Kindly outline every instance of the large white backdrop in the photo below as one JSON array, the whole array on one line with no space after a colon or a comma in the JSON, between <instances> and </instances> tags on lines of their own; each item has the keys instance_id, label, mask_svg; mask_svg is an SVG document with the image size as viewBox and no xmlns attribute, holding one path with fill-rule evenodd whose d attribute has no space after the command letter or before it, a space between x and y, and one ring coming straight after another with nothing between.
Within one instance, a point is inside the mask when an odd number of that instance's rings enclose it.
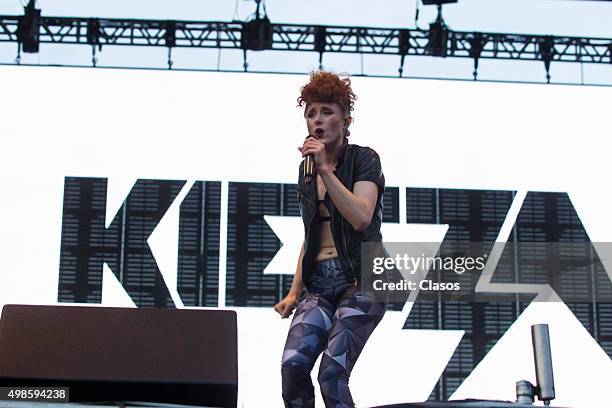
<instances>
[{"instance_id":1,"label":"large white backdrop","mask_svg":"<svg viewBox=\"0 0 612 408\"><path fill-rule=\"evenodd\" d=\"M296 99L308 76L22 67L0 67L0 178L2 189L0 204L0 306L10 303L57 304L64 176L108 177L107 227L137 178L188 180L181 193L185 195L195 180L219 180L226 195L229 181L295 183L300 156L297 148L307 133L301 109L296 108ZM609 116L612 88L395 79L353 78L353 89L358 96L351 133L351 142L373 147L380 154L388 186L512 190L521 198L529 190L567 192L592 241L612 241L612 192L609 187L612 123ZM514 400L514 382L525 378L535 383L529 325L537 322L550 324L558 405L581 407L606 406L604 392L612 381L612 361L562 302L532 303L452 396ZM408 303L402 312L388 312L366 346L351 378L351 388L358 406L426 400L464 332L460 331L400 330L412 305ZM281 320L271 308L234 308L239 314L239 407L280 407L280 360L289 320ZM176 305L183 307L176 290L178 205L172 205L148 241ZM104 266L102 306L135 306L111 271ZM424 241L444 238L445 226L407 226L404 232ZM274 267L292 273L296 259L289 257ZM228 212L222 210L222 250ZM288 228L299 237L299 223L273 228ZM603 258L608 274L612 271L612 260ZM222 292L225 266L220 266Z\"/></svg>"}]
</instances>

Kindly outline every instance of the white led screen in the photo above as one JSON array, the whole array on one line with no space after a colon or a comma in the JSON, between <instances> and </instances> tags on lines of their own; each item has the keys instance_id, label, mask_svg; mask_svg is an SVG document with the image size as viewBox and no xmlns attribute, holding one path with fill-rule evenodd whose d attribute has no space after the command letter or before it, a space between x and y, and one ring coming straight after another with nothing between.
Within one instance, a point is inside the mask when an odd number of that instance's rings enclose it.
<instances>
[{"instance_id":1,"label":"white led screen","mask_svg":"<svg viewBox=\"0 0 612 408\"><path fill-rule=\"evenodd\" d=\"M280 359L289 321L280 319L269 304L275 300L259 298L252 304L238 292L228 295L239 276L231 277L228 272L233 264L230 240L235 238L232 198L241 183L288 186L297 182L300 155L297 149L307 132L301 110L295 101L308 76L66 68L0 67L0 179L3 187L0 208L0 306L9 303L58 304L59 271L67 180L96 179L106 183L104 227L109 228L138 180L178 181L171 203L147 240L174 307L191 307L177 285L181 204L199 181L216 182L211 189L218 198L217 248L211 267L219 281L208 295L219 299L207 307L228 307L237 311L239 326L240 407L280 407ZM510 199L499 233L507 237L522 206L533 193L554 193L566 198L592 242L612 241L612 193L608 183L612 168L610 105L612 88L597 87L371 78L355 77L352 81L357 98L350 142L370 146L379 153L388 188L396 187L398 220L385 223L386 239L443 240L450 227L444 223L413 222L406 214L413 191L506 191ZM525 378L535 383L529 331L530 323L550 324L557 396L554 404L580 407L605 406L605 386L612 380L612 363L603 346L612 349L612 312L607 308L607 326L598 326L599 343L564 302L532 303L504 333L461 383L452 394L452 398L514 399L514 382ZM447 365L465 334L464 330L402 329L411 309L411 303L401 311L389 311L366 346L351 378L351 389L358 406L426 400L442 375L453 376ZM274 279L285 274L283 288L290 282L303 232L298 217L284 215L282 211L263 215L260 221L282 242L278 255L253 272ZM137 303L118 281L119 271L104 261L99 305L136 307ZM612 259L601 258L608 276L612 276Z\"/></svg>"}]
</instances>

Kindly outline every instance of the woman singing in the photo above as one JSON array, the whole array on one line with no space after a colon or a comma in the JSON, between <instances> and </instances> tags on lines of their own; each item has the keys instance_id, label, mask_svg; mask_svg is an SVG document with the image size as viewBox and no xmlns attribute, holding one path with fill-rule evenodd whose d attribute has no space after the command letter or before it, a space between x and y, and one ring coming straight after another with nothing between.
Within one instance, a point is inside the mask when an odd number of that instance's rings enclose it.
<instances>
[{"instance_id":1,"label":"woman singing","mask_svg":"<svg viewBox=\"0 0 612 408\"><path fill-rule=\"evenodd\" d=\"M329 72L311 72L309 81L301 90L297 106L305 106L304 115L309 135L299 149L303 158L311 154L314 158L315 176L304 177L305 160L301 162L298 183L299 207L305 230L305 238L298 260L296 272L288 295L273 307L284 318L288 318L297 305L288 334L282 358L282 394L285 407L314 407L314 390L310 374L317 357L323 353L318 374L318 381L326 407L354 407L348 384L350 373L367 340L384 315L386 305L361 289L361 242L381 242L382 199L385 183L379 157L373 149L347 143L355 97L350 80Z\"/></svg>"}]
</instances>

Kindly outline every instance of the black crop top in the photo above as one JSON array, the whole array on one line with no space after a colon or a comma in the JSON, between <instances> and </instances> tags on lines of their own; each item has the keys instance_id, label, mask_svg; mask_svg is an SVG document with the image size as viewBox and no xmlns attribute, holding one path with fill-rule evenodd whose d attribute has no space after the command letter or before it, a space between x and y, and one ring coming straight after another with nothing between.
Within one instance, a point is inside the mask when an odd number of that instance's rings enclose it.
<instances>
[{"instance_id":1,"label":"black crop top","mask_svg":"<svg viewBox=\"0 0 612 408\"><path fill-rule=\"evenodd\" d=\"M319 211L317 211L317 213L315 217L315 221L320 223L324 222L328 222L331 221L331 216L321 216ZM324 203L324 200L317 200L317 204L319 205Z\"/></svg>"}]
</instances>

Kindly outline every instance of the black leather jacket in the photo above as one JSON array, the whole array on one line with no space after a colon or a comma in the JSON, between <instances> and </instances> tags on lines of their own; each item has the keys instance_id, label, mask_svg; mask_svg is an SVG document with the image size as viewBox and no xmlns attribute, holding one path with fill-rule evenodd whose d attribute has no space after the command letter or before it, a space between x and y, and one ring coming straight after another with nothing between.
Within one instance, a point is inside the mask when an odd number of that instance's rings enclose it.
<instances>
[{"instance_id":1,"label":"black leather jacket","mask_svg":"<svg viewBox=\"0 0 612 408\"><path fill-rule=\"evenodd\" d=\"M327 192L324 199L325 204L331 216L331 232L342 268L349 282L361 282L361 242L382 242L382 237L380 231L383 210L382 197L385 185L385 181L378 154L372 148L346 143L341 147L336 168L334 173L344 186L352 192L354 184L358 181L372 181L378 185L378 197L370 225L363 231L356 231L334 205ZM320 223L314 221L318 213L316 176L307 184L303 177L304 160L300 167L299 179L297 188L300 213L305 227L305 245L302 263L302 280L307 287L309 280L316 266L315 258L319 248L319 233Z\"/></svg>"}]
</instances>

